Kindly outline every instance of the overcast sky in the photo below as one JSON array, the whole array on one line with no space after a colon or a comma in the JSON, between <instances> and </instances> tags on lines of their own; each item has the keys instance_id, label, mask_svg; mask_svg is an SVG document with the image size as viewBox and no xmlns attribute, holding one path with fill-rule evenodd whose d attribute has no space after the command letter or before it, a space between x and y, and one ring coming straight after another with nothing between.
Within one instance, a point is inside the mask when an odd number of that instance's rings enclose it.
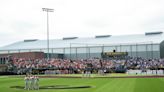
<instances>
[{"instance_id":1,"label":"overcast sky","mask_svg":"<svg viewBox=\"0 0 164 92\"><path fill-rule=\"evenodd\" d=\"M46 39L46 13L42 11L42 8L52 8L56 11L49 13L50 35L50 39L59 39L63 37L69 37L73 36L84 37L92 37L96 35L113 35L136 34L143 34L144 32L159 31L164 31L164 0L0 0L0 47L14 42L19 41L26 39Z\"/></svg>"}]
</instances>

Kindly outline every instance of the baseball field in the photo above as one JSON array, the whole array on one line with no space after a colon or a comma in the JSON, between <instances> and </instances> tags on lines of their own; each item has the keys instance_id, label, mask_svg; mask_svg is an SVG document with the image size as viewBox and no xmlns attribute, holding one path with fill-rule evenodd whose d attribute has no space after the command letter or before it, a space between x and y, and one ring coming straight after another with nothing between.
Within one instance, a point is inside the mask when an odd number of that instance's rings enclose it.
<instances>
[{"instance_id":1,"label":"baseball field","mask_svg":"<svg viewBox=\"0 0 164 92\"><path fill-rule=\"evenodd\" d=\"M80 78L81 75L61 75L64 77L62 78L59 76L55 76L51 75L50 77L46 76L40 76L40 82L39 80L40 89L38 90L24 90L24 77L22 76L0 76L0 92L164 92L164 78L162 77L141 77L135 78L134 76L132 77L124 75L115 74L113 75L109 75L112 77L105 76L107 77L95 77L93 74L91 78ZM122 77L118 78L120 77L118 76L124 76Z\"/></svg>"}]
</instances>

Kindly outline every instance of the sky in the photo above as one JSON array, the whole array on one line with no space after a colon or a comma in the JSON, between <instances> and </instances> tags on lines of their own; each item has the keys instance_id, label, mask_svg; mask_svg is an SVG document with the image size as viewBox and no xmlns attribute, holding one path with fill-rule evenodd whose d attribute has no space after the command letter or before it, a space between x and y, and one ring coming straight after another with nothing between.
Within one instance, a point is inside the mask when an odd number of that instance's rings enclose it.
<instances>
[{"instance_id":1,"label":"sky","mask_svg":"<svg viewBox=\"0 0 164 92\"><path fill-rule=\"evenodd\" d=\"M0 47L19 41L22 41L26 39L40 39L42 40L47 38L46 30L47 24L47 18L46 12L42 12L42 8L51 8L55 11L49 13L49 23L50 39L60 39L64 37L93 37L96 35L114 35L137 34L144 34L145 32L164 31L164 0L0 0Z\"/></svg>"}]
</instances>

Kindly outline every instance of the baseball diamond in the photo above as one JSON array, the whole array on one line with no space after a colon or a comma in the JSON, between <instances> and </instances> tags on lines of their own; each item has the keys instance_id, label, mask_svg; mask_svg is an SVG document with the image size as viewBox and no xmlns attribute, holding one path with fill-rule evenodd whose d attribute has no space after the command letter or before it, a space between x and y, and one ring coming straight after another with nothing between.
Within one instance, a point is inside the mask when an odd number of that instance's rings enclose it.
<instances>
[{"instance_id":1,"label":"baseball diamond","mask_svg":"<svg viewBox=\"0 0 164 92\"><path fill-rule=\"evenodd\" d=\"M74 74L70 75L63 75L57 76L53 75L49 76L43 76L45 75L40 76L40 89L38 90L30 90L27 92L53 92L85 92L111 92L109 91L116 92L163 92L164 88L163 86L164 84L164 76L149 76L137 75L141 77L139 78L136 76L132 78L131 77L133 76L129 76L125 74L112 74L104 76L101 76L94 74L90 77L92 78L82 78L81 75L77 74ZM23 80L24 76L1 76L0 79L0 83L4 84L2 86L1 84L0 90L1 88L1 92L26 92L28 91L26 90L24 90L24 84Z\"/></svg>"}]
</instances>

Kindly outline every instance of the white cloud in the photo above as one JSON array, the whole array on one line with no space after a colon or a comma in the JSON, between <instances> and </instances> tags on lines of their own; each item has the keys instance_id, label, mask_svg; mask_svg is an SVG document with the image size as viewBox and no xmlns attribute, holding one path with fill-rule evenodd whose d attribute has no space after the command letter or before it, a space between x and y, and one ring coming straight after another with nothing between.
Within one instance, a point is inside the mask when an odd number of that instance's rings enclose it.
<instances>
[{"instance_id":1,"label":"white cloud","mask_svg":"<svg viewBox=\"0 0 164 92\"><path fill-rule=\"evenodd\" d=\"M50 39L61 38L67 36L92 37L90 36L105 34L117 35L130 34L137 34L146 32L151 31L164 31L164 5L163 7L164 1L162 0L1 0L0 7L0 39L2 39L0 42L0 46L17 41L25 39L35 38L42 39L46 39L46 13L42 11L42 7L46 7L55 9L55 13L49 13L50 33Z\"/></svg>"}]
</instances>

